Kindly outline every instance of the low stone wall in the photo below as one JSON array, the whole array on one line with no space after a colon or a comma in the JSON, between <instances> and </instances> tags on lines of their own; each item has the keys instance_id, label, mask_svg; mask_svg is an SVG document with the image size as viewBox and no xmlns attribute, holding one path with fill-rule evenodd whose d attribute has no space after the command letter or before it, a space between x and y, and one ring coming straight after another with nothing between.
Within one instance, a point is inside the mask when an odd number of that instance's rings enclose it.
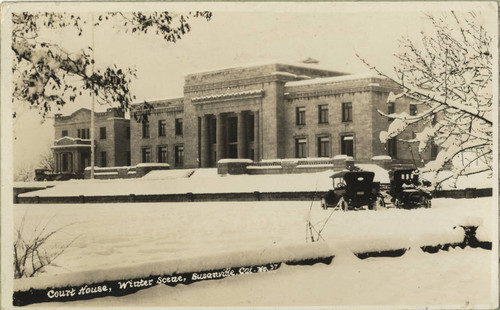
<instances>
[{"instance_id":1,"label":"low stone wall","mask_svg":"<svg viewBox=\"0 0 500 310\"><path fill-rule=\"evenodd\" d=\"M142 177L151 171L156 170L169 170L170 168L169 164L163 163L141 163L136 166L136 176L137 178Z\"/></svg>"},{"instance_id":2,"label":"low stone wall","mask_svg":"<svg viewBox=\"0 0 500 310\"><path fill-rule=\"evenodd\" d=\"M247 172L247 166L253 164L253 161L249 159L222 159L217 162L217 170L218 174L232 174L230 175L246 174Z\"/></svg>"},{"instance_id":3,"label":"low stone wall","mask_svg":"<svg viewBox=\"0 0 500 310\"><path fill-rule=\"evenodd\" d=\"M492 188L482 188L478 189L474 188L467 188L465 189L444 190L434 191L433 194L433 198L454 198L458 199L465 198L470 198L487 197L492 196Z\"/></svg>"},{"instance_id":4,"label":"low stone wall","mask_svg":"<svg viewBox=\"0 0 500 310\"><path fill-rule=\"evenodd\" d=\"M267 160L255 163L251 165L247 166L247 174L254 175L281 174L311 173L334 169L334 160L329 158L306 158L304 159L285 159ZM346 164L342 160L342 164L344 168Z\"/></svg>"},{"instance_id":5,"label":"low stone wall","mask_svg":"<svg viewBox=\"0 0 500 310\"><path fill-rule=\"evenodd\" d=\"M217 164L218 174L239 174L260 175L283 174L310 173L321 172L327 170L331 170L338 171L346 169L353 169L355 165L354 158L344 155L340 155L333 158L304 158L282 159L265 160L258 162L254 162L248 159L222 159ZM393 160L388 156L377 156L368 161L359 162L364 164L368 163L375 164L389 171L393 165Z\"/></svg>"},{"instance_id":6,"label":"low stone wall","mask_svg":"<svg viewBox=\"0 0 500 310\"><path fill-rule=\"evenodd\" d=\"M49 188L54 187L54 185L46 185L48 186L21 187L14 187L13 190L13 199L14 203L18 203L18 195L21 194L34 191L43 190Z\"/></svg>"},{"instance_id":7,"label":"low stone wall","mask_svg":"<svg viewBox=\"0 0 500 310\"><path fill-rule=\"evenodd\" d=\"M166 170L170 169L169 164L157 163L142 163L135 166L111 167L94 167L94 179L120 179L135 178L139 178L154 170ZM84 179L90 179L90 167L85 168Z\"/></svg>"},{"instance_id":8,"label":"low stone wall","mask_svg":"<svg viewBox=\"0 0 500 310\"><path fill-rule=\"evenodd\" d=\"M174 194L152 195L137 195L133 194L127 195L105 196L86 196L48 197L17 197L14 203L32 204L55 203L105 203L150 202L198 202L221 201L307 201L318 200L328 192L322 191L274 192L262 192L256 191L254 192L222 193L190 193ZM433 192L433 198L470 198L487 197L492 196L492 188L485 188L483 189L447 190Z\"/></svg>"},{"instance_id":9,"label":"low stone wall","mask_svg":"<svg viewBox=\"0 0 500 310\"><path fill-rule=\"evenodd\" d=\"M193 193L153 195L137 195L133 194L127 195L103 196L86 196L44 197L37 196L33 197L18 197L17 203L35 204L50 203L116 203L139 202L198 202L221 201L261 201L288 200L301 201L319 200L322 195L326 194L326 192L311 192L307 191L297 192L257 192L214 193Z\"/></svg>"}]
</instances>

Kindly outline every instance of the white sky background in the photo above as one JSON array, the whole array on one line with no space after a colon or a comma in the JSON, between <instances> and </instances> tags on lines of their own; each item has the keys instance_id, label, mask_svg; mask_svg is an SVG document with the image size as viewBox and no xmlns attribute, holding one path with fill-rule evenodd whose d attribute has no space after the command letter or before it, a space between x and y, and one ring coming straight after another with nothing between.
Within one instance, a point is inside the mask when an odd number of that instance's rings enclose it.
<instances>
[{"instance_id":1,"label":"white sky background","mask_svg":"<svg viewBox=\"0 0 500 310\"><path fill-rule=\"evenodd\" d=\"M356 56L356 52L387 73L396 64L393 54L398 52L398 39L405 34L418 41L420 31L432 29L424 18L421 11L434 12L453 8L482 10L486 28L491 30L492 36L496 35L496 6L485 3L447 3L443 4L393 3L280 3L272 5L267 3L233 4L208 4L214 7L212 20L208 22L201 19L191 19L192 31L176 43L170 43L153 34L143 35L127 33L109 24L96 28L95 39L96 67L114 64L123 67L136 67L139 78L131 83L131 90L139 101L183 96L184 75L191 73L266 62L296 62L311 57L320 61L318 67L358 74L369 70ZM17 117L14 121L14 169L28 165L36 165L41 154L49 149L54 137L52 117L43 122L38 112L24 107L15 106ZM71 30L50 33L50 39L71 51L91 44L90 25L80 38ZM90 107L90 99L80 97L76 103L69 103L60 113L67 114L83 106ZM151 9L173 11L168 3L138 6L137 10ZM98 4L86 4L88 10L98 11ZM197 9L203 10L208 9L197 2ZM28 10L38 5L31 3ZM82 11L82 17L91 15ZM124 9L115 5L114 10ZM37 10L45 10L41 5Z\"/></svg>"}]
</instances>

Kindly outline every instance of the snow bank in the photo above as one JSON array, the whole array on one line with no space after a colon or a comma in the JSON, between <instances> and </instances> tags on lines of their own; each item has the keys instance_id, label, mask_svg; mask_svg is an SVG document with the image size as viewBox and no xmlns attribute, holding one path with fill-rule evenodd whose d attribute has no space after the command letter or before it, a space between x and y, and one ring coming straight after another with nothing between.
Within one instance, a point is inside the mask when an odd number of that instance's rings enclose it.
<instances>
[{"instance_id":1,"label":"snow bank","mask_svg":"<svg viewBox=\"0 0 500 310\"><path fill-rule=\"evenodd\" d=\"M375 156L370 159L374 160L392 160L391 156L385 155L377 155L379 156Z\"/></svg>"},{"instance_id":2,"label":"snow bank","mask_svg":"<svg viewBox=\"0 0 500 310\"><path fill-rule=\"evenodd\" d=\"M260 265L272 263L289 262L333 256L332 252L325 243L317 242L297 246L279 247L273 247L265 249L256 249L252 251L230 251L195 258L181 259L166 259L168 260L130 266L125 266L114 268L98 269L90 271L56 275L52 276L40 276L36 278L28 278L18 279L14 281L14 291L25 291L31 288L36 289L72 286L102 282L107 281L129 279L145 277L153 275L170 275L182 273L207 271L233 267Z\"/></svg>"},{"instance_id":3,"label":"snow bank","mask_svg":"<svg viewBox=\"0 0 500 310\"><path fill-rule=\"evenodd\" d=\"M143 175L142 179L151 180L159 180L163 179L168 180L182 178L187 178L191 176L195 171L195 169L175 169L173 170L155 170L151 171L144 176Z\"/></svg>"},{"instance_id":4,"label":"snow bank","mask_svg":"<svg viewBox=\"0 0 500 310\"><path fill-rule=\"evenodd\" d=\"M421 173L422 177L423 178L430 181L434 183L440 180L448 179L441 183L441 189L445 190L450 189L482 188L493 188L493 180L490 172L485 172L467 176L461 176L457 178L456 183L453 177L453 172L448 170L441 171L437 174L434 172L425 172Z\"/></svg>"},{"instance_id":5,"label":"snow bank","mask_svg":"<svg viewBox=\"0 0 500 310\"><path fill-rule=\"evenodd\" d=\"M135 167L169 167L171 166L167 163L140 163Z\"/></svg>"},{"instance_id":6,"label":"snow bank","mask_svg":"<svg viewBox=\"0 0 500 310\"><path fill-rule=\"evenodd\" d=\"M317 173L274 175L228 175L224 177L218 176L215 169L198 169L190 178L180 177L172 170L164 173L155 173L150 177L134 179L112 180L85 180L81 182L62 182L54 187L41 191L20 194L19 197L31 197L38 196L43 197L60 196L64 197L81 195L88 196L127 195L133 194L137 195L160 194L207 193L219 193L252 192L256 191L265 192L311 191L325 191L331 188L330 171ZM167 177L163 179L159 176L172 176L172 178Z\"/></svg>"},{"instance_id":7,"label":"snow bank","mask_svg":"<svg viewBox=\"0 0 500 310\"><path fill-rule=\"evenodd\" d=\"M245 163L252 164L253 162L253 160L249 159L222 159L218 161L219 164L230 163Z\"/></svg>"}]
</instances>

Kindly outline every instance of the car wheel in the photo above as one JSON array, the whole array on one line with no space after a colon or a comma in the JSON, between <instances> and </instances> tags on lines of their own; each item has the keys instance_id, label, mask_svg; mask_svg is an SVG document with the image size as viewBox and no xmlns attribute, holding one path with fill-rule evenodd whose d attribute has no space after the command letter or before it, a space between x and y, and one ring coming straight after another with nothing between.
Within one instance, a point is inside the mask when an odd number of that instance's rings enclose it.
<instances>
[{"instance_id":1,"label":"car wheel","mask_svg":"<svg viewBox=\"0 0 500 310\"><path fill-rule=\"evenodd\" d=\"M380 197L377 197L376 201L375 201L373 209L376 210L381 210L379 209L385 207L385 202L383 198L384 197L378 196Z\"/></svg>"},{"instance_id":2,"label":"car wheel","mask_svg":"<svg viewBox=\"0 0 500 310\"><path fill-rule=\"evenodd\" d=\"M431 208L431 200L424 196L422 196L422 203L425 208Z\"/></svg>"},{"instance_id":3,"label":"car wheel","mask_svg":"<svg viewBox=\"0 0 500 310\"><path fill-rule=\"evenodd\" d=\"M321 205L322 209L326 210L327 208L326 200L323 196L321 199Z\"/></svg>"},{"instance_id":4,"label":"car wheel","mask_svg":"<svg viewBox=\"0 0 500 310\"><path fill-rule=\"evenodd\" d=\"M342 196L339 200L338 205L339 206L341 210L346 211L348 210L348 205L346 201L345 201L343 197Z\"/></svg>"}]
</instances>

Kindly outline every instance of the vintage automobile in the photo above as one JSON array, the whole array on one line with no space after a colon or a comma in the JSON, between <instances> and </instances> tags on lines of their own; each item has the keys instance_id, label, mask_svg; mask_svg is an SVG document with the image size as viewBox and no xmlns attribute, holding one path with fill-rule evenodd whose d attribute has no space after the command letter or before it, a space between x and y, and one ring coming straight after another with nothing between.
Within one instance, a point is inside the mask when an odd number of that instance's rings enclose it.
<instances>
[{"instance_id":1,"label":"vintage automobile","mask_svg":"<svg viewBox=\"0 0 500 310\"><path fill-rule=\"evenodd\" d=\"M55 173L48 169L35 169L35 181L63 181L73 179L79 179L83 178L83 174L67 173Z\"/></svg>"},{"instance_id":2,"label":"vintage automobile","mask_svg":"<svg viewBox=\"0 0 500 310\"><path fill-rule=\"evenodd\" d=\"M333 190L329 190L321 199L321 205L324 210L331 207L345 211L362 208L363 206L367 206L371 210L386 206L382 196L379 192L381 183L373 181L375 175L373 172L363 171L350 171L346 170L334 173L331 177L333 181Z\"/></svg>"},{"instance_id":3,"label":"vintage automobile","mask_svg":"<svg viewBox=\"0 0 500 310\"><path fill-rule=\"evenodd\" d=\"M398 208L407 207L422 206L427 208L431 207L432 194L425 188L430 185L430 181L421 180L419 177L419 173L418 169L404 169L400 170L391 171L390 176L390 190L391 202Z\"/></svg>"}]
</instances>

